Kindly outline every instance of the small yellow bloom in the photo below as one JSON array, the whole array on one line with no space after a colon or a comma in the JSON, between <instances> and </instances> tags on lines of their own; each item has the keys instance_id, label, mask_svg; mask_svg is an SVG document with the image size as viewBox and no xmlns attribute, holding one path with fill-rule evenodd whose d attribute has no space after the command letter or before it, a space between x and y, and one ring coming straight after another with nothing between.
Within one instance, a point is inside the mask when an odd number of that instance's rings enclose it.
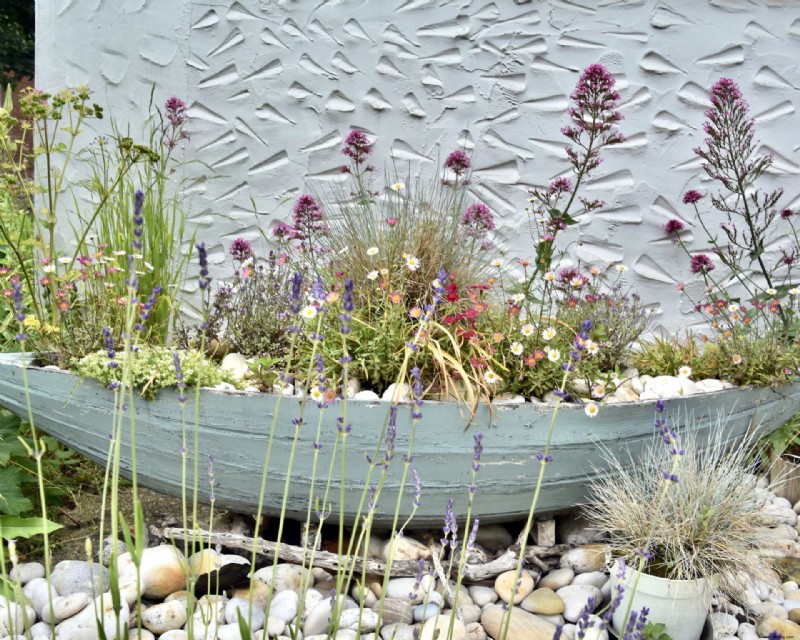
<instances>
[{"instance_id":1,"label":"small yellow bloom","mask_svg":"<svg viewBox=\"0 0 800 640\"><path fill-rule=\"evenodd\" d=\"M624 272L628 270L628 267L622 264L618 264L617 266L616 264L616 269L620 272Z\"/></svg>"},{"instance_id":2,"label":"small yellow bloom","mask_svg":"<svg viewBox=\"0 0 800 640\"><path fill-rule=\"evenodd\" d=\"M523 346L518 342L516 341L511 344L510 349L511 353L516 356L520 356L523 352L524 351Z\"/></svg>"},{"instance_id":3,"label":"small yellow bloom","mask_svg":"<svg viewBox=\"0 0 800 640\"><path fill-rule=\"evenodd\" d=\"M549 341L556 337L557 333L553 327L549 327L544 329L542 333L542 337L544 341Z\"/></svg>"},{"instance_id":4,"label":"small yellow bloom","mask_svg":"<svg viewBox=\"0 0 800 640\"><path fill-rule=\"evenodd\" d=\"M306 319L312 319L316 317L318 312L317 308L312 305L306 305L301 311L301 316Z\"/></svg>"},{"instance_id":5,"label":"small yellow bloom","mask_svg":"<svg viewBox=\"0 0 800 640\"><path fill-rule=\"evenodd\" d=\"M533 325L531 324L524 324L520 329L521 332L523 336L527 337L531 336L534 332L535 330Z\"/></svg>"},{"instance_id":6,"label":"small yellow bloom","mask_svg":"<svg viewBox=\"0 0 800 640\"><path fill-rule=\"evenodd\" d=\"M560 359L560 354L559 350L555 349L550 349L547 353L548 359L552 362L558 362Z\"/></svg>"},{"instance_id":7,"label":"small yellow bloom","mask_svg":"<svg viewBox=\"0 0 800 640\"><path fill-rule=\"evenodd\" d=\"M398 182L391 185L390 188L395 191L401 191L406 186L402 183Z\"/></svg>"},{"instance_id":8,"label":"small yellow bloom","mask_svg":"<svg viewBox=\"0 0 800 640\"><path fill-rule=\"evenodd\" d=\"M555 280L555 273L551 271L544 273L544 280L548 282L551 282Z\"/></svg>"},{"instance_id":9,"label":"small yellow bloom","mask_svg":"<svg viewBox=\"0 0 800 640\"><path fill-rule=\"evenodd\" d=\"M501 382L501 378L495 372L491 370L487 370L484 374L484 380L489 384L493 385Z\"/></svg>"},{"instance_id":10,"label":"small yellow bloom","mask_svg":"<svg viewBox=\"0 0 800 640\"><path fill-rule=\"evenodd\" d=\"M411 271L417 271L420 267L420 262L418 258L414 256L410 256L406 258L406 267Z\"/></svg>"},{"instance_id":11,"label":"small yellow bloom","mask_svg":"<svg viewBox=\"0 0 800 640\"><path fill-rule=\"evenodd\" d=\"M692 371L691 367L687 366L684 366L680 368L678 372L678 376L684 378L688 378L692 375Z\"/></svg>"},{"instance_id":12,"label":"small yellow bloom","mask_svg":"<svg viewBox=\"0 0 800 640\"><path fill-rule=\"evenodd\" d=\"M597 404L593 402L589 402L585 407L584 411L587 416L591 418L596 417L599 411L599 408Z\"/></svg>"},{"instance_id":13,"label":"small yellow bloom","mask_svg":"<svg viewBox=\"0 0 800 640\"><path fill-rule=\"evenodd\" d=\"M739 354L734 354L731 359L733 365L739 365L743 362L743 357Z\"/></svg>"},{"instance_id":14,"label":"small yellow bloom","mask_svg":"<svg viewBox=\"0 0 800 640\"><path fill-rule=\"evenodd\" d=\"M498 259L493 259L490 264L494 267L499 268L502 266L502 260Z\"/></svg>"}]
</instances>

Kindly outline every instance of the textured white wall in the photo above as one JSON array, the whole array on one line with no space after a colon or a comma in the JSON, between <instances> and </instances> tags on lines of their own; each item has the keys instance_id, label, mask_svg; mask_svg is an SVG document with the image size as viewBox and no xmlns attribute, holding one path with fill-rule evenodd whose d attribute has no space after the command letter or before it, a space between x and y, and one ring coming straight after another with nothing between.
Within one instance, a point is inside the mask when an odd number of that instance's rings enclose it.
<instances>
[{"instance_id":1,"label":"textured white wall","mask_svg":"<svg viewBox=\"0 0 800 640\"><path fill-rule=\"evenodd\" d=\"M218 262L235 236L257 237L259 229L289 215L292 197L302 192L304 183L338 180L341 145L350 128L360 127L376 138L374 160L386 158L431 174L436 160L463 143L474 152L476 192L498 217L501 249L511 258L530 256L525 209L529 186L542 185L567 170L560 129L564 124L568 97L582 68L599 60L614 73L623 99L621 128L629 142L609 150L585 195L605 200L608 206L588 216L569 235L576 243L573 256L593 264L623 262L647 302L661 302L663 325L673 332L693 319L681 308L675 284L689 279L687 260L662 234L663 223L678 216L692 228L693 213L679 201L687 187L705 188L692 147L701 144L707 88L723 75L735 79L752 105L762 149L776 156L770 179L786 187L785 206L800 205L795 175L799 173L796 101L800 80L800 6L796 0L517 0L236 0L39 0L37 7L37 84L47 90L88 82L118 120L134 122L144 114L153 82L159 103L173 94L186 99L192 120L186 158L202 161L188 169L192 222ZM698 228L693 247L702 249L706 238Z\"/></svg>"}]
</instances>

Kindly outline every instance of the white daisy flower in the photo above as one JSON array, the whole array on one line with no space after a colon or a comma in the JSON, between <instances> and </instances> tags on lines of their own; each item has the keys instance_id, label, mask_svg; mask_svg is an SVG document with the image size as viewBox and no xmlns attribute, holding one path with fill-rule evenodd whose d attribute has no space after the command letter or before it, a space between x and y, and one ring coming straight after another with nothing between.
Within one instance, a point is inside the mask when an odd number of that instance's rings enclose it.
<instances>
[{"instance_id":1,"label":"white daisy flower","mask_svg":"<svg viewBox=\"0 0 800 640\"><path fill-rule=\"evenodd\" d=\"M522 302L525 298L524 294L519 293L511 296L511 298L514 303L518 303Z\"/></svg>"},{"instance_id":2,"label":"white daisy flower","mask_svg":"<svg viewBox=\"0 0 800 640\"><path fill-rule=\"evenodd\" d=\"M56 269L55 265L49 264L46 265L42 267L42 269L45 273L55 273Z\"/></svg>"},{"instance_id":3,"label":"white daisy flower","mask_svg":"<svg viewBox=\"0 0 800 640\"><path fill-rule=\"evenodd\" d=\"M309 394L310 396L315 402L319 403L323 402L325 398L325 394L316 385L310 389Z\"/></svg>"},{"instance_id":4,"label":"white daisy flower","mask_svg":"<svg viewBox=\"0 0 800 640\"><path fill-rule=\"evenodd\" d=\"M600 383L592 386L591 393L592 397L600 399L606 395L606 388L605 384Z\"/></svg>"},{"instance_id":5,"label":"white daisy flower","mask_svg":"<svg viewBox=\"0 0 800 640\"><path fill-rule=\"evenodd\" d=\"M542 333L542 337L545 341L549 341L556 337L557 333L553 327L549 327L544 329Z\"/></svg>"},{"instance_id":6,"label":"white daisy flower","mask_svg":"<svg viewBox=\"0 0 800 640\"><path fill-rule=\"evenodd\" d=\"M591 340L588 340L585 346L586 351L590 355L596 355L599 351L599 346Z\"/></svg>"},{"instance_id":7,"label":"white daisy flower","mask_svg":"<svg viewBox=\"0 0 800 640\"><path fill-rule=\"evenodd\" d=\"M373 246L369 248L368 248L366 252L368 256L372 256L376 255L380 252L379 251L378 247Z\"/></svg>"},{"instance_id":8,"label":"white daisy flower","mask_svg":"<svg viewBox=\"0 0 800 640\"><path fill-rule=\"evenodd\" d=\"M301 316L306 319L312 319L316 317L318 312L317 308L313 305L306 305L301 311Z\"/></svg>"},{"instance_id":9,"label":"white daisy flower","mask_svg":"<svg viewBox=\"0 0 800 640\"><path fill-rule=\"evenodd\" d=\"M678 376L684 378L688 378L692 375L692 371L691 367L687 366L684 366L680 368L678 372Z\"/></svg>"},{"instance_id":10,"label":"white daisy flower","mask_svg":"<svg viewBox=\"0 0 800 640\"><path fill-rule=\"evenodd\" d=\"M498 259L493 259L490 264L494 267L499 268L502 266L502 260Z\"/></svg>"},{"instance_id":11,"label":"white daisy flower","mask_svg":"<svg viewBox=\"0 0 800 640\"><path fill-rule=\"evenodd\" d=\"M526 324L521 326L520 330L523 336L527 337L532 336L535 330L534 326L531 324Z\"/></svg>"},{"instance_id":12,"label":"white daisy flower","mask_svg":"<svg viewBox=\"0 0 800 640\"><path fill-rule=\"evenodd\" d=\"M620 272L624 272L628 270L628 267L622 264L618 264L615 268Z\"/></svg>"},{"instance_id":13,"label":"white daisy flower","mask_svg":"<svg viewBox=\"0 0 800 640\"><path fill-rule=\"evenodd\" d=\"M768 288L767 290L766 288L766 293L771 296L777 295L775 294L777 293L776 289L772 288Z\"/></svg>"},{"instance_id":14,"label":"white daisy flower","mask_svg":"<svg viewBox=\"0 0 800 640\"><path fill-rule=\"evenodd\" d=\"M593 402L589 402L585 407L584 411L587 416L591 418L596 417L599 411L599 408L597 404Z\"/></svg>"},{"instance_id":15,"label":"white daisy flower","mask_svg":"<svg viewBox=\"0 0 800 640\"><path fill-rule=\"evenodd\" d=\"M501 380L500 376L491 370L487 370L484 374L484 380L489 384L493 385L499 383Z\"/></svg>"},{"instance_id":16,"label":"white daisy flower","mask_svg":"<svg viewBox=\"0 0 800 640\"><path fill-rule=\"evenodd\" d=\"M390 188L391 189L398 192L404 189L405 185L400 182L398 182L391 185Z\"/></svg>"},{"instance_id":17,"label":"white daisy flower","mask_svg":"<svg viewBox=\"0 0 800 640\"><path fill-rule=\"evenodd\" d=\"M414 256L408 256L406 259L406 266L409 270L414 271L418 270L420 266L420 262L418 258Z\"/></svg>"},{"instance_id":18,"label":"white daisy flower","mask_svg":"<svg viewBox=\"0 0 800 640\"><path fill-rule=\"evenodd\" d=\"M510 350L512 354L518 356L522 354L524 350L523 346L519 343L519 342L515 341L510 345Z\"/></svg>"},{"instance_id":19,"label":"white daisy flower","mask_svg":"<svg viewBox=\"0 0 800 640\"><path fill-rule=\"evenodd\" d=\"M377 279L379 275L378 271L376 270L371 270L367 275L368 279L373 281Z\"/></svg>"},{"instance_id":20,"label":"white daisy flower","mask_svg":"<svg viewBox=\"0 0 800 640\"><path fill-rule=\"evenodd\" d=\"M544 280L550 282L554 281L556 276L554 272L550 271L544 274Z\"/></svg>"},{"instance_id":21,"label":"white daisy flower","mask_svg":"<svg viewBox=\"0 0 800 640\"><path fill-rule=\"evenodd\" d=\"M65 257L59 257L58 259L59 263L66 265L70 263L71 262L71 258L67 257L63 256Z\"/></svg>"},{"instance_id":22,"label":"white daisy flower","mask_svg":"<svg viewBox=\"0 0 800 640\"><path fill-rule=\"evenodd\" d=\"M795 297L799 295L800 293L800 289L796 288L791 288L793 289L789 289L787 293L791 296Z\"/></svg>"},{"instance_id":23,"label":"white daisy flower","mask_svg":"<svg viewBox=\"0 0 800 640\"><path fill-rule=\"evenodd\" d=\"M548 359L552 362L558 362L560 359L560 354L559 350L555 349L550 349L547 353Z\"/></svg>"}]
</instances>

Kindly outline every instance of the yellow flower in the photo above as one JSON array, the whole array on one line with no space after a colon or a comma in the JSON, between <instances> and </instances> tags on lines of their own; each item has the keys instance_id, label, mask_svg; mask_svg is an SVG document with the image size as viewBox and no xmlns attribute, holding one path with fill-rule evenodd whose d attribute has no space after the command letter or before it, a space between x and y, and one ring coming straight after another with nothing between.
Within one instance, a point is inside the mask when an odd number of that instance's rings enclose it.
<instances>
[{"instance_id":1,"label":"yellow flower","mask_svg":"<svg viewBox=\"0 0 800 640\"><path fill-rule=\"evenodd\" d=\"M551 282L555 280L555 273L551 271L545 273L543 277L545 281Z\"/></svg>"},{"instance_id":2,"label":"yellow flower","mask_svg":"<svg viewBox=\"0 0 800 640\"><path fill-rule=\"evenodd\" d=\"M502 260L498 259L495 259L491 261L490 265L496 268L500 268L502 265Z\"/></svg>"},{"instance_id":3,"label":"yellow flower","mask_svg":"<svg viewBox=\"0 0 800 640\"><path fill-rule=\"evenodd\" d=\"M628 270L628 267L622 264L618 264L620 265L616 265L616 269L620 272L624 272Z\"/></svg>"},{"instance_id":4,"label":"yellow flower","mask_svg":"<svg viewBox=\"0 0 800 640\"><path fill-rule=\"evenodd\" d=\"M399 182L391 185L390 188L395 191L400 191L404 188L404 184Z\"/></svg>"}]
</instances>

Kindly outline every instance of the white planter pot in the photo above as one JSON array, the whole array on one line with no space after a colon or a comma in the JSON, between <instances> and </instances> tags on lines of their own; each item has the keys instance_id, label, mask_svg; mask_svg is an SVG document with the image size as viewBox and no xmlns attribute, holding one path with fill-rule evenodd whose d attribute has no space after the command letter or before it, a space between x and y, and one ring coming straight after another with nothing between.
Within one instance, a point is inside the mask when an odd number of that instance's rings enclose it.
<instances>
[{"instance_id":1,"label":"white planter pot","mask_svg":"<svg viewBox=\"0 0 800 640\"><path fill-rule=\"evenodd\" d=\"M671 638L683 640L700 640L709 611L711 595L704 580L670 580L642 573L638 581L631 611L640 611L644 606L649 609L648 622L666 624L666 632ZM628 567L625 573L623 598L613 617L613 626L616 631L621 633L627 623L626 614L630 602L637 571ZM612 571L612 589L618 582L615 567Z\"/></svg>"}]
</instances>

